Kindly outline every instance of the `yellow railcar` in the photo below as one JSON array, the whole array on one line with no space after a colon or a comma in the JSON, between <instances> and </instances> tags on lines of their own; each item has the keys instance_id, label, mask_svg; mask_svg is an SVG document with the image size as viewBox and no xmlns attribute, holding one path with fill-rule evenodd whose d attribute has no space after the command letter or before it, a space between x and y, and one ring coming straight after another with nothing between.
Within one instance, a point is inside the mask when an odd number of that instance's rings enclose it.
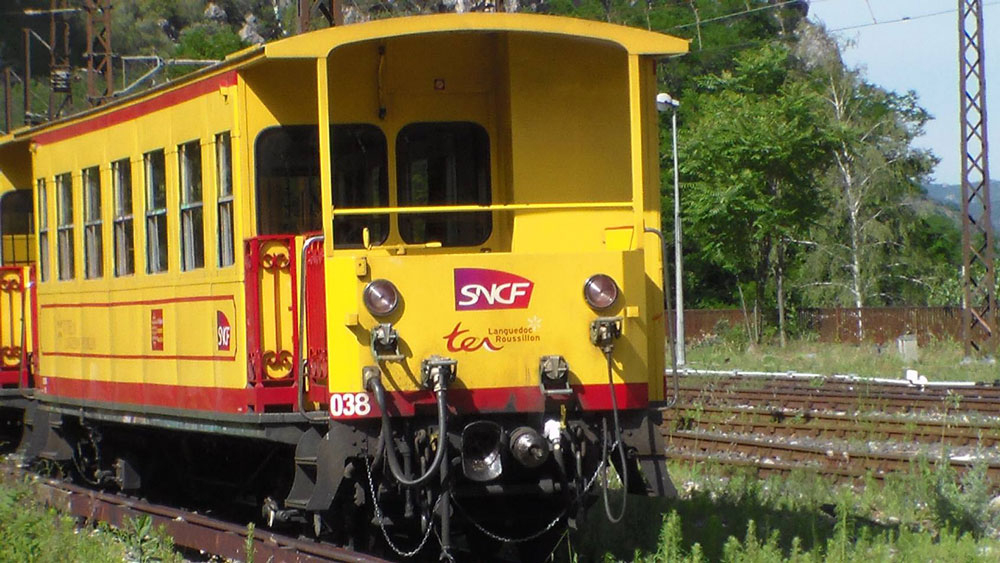
<instances>
[{"instance_id":1,"label":"yellow railcar","mask_svg":"<svg viewBox=\"0 0 1000 563\"><path fill-rule=\"evenodd\" d=\"M498 538L550 537L593 495L596 476L613 462L632 492L667 492L654 406L664 399L663 242L660 235L655 61L687 50L687 41L639 30L566 18L509 14L465 14L392 19L313 32L238 52L224 62L145 93L0 139L0 158L35 190L38 288L36 396L42 411L28 447L34 455L74 462L84 478L130 488L158 479L153 460L185 460L184 487L220 472L241 483L270 522L308 522L345 542L373 517L391 547L393 539L438 536L445 553ZM134 437L141 429L158 438L155 444ZM479 502L495 495L503 506Z\"/></svg>"}]
</instances>

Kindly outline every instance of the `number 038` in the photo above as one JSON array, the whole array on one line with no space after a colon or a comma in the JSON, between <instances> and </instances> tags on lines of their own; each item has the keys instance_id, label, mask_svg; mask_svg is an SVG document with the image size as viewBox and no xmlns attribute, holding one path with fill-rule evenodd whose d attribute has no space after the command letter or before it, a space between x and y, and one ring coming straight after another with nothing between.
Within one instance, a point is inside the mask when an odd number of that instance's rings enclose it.
<instances>
[{"instance_id":1,"label":"number 038","mask_svg":"<svg viewBox=\"0 0 1000 563\"><path fill-rule=\"evenodd\" d=\"M331 395L330 400L330 413L332 417L342 417L365 416L371 414L371 405L369 396L365 393L336 393Z\"/></svg>"}]
</instances>

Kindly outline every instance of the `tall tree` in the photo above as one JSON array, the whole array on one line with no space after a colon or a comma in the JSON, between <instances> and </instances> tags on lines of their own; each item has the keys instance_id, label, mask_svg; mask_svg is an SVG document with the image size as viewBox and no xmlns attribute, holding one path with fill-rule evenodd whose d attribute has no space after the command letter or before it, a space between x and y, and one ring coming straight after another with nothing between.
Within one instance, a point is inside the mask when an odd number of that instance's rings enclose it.
<instances>
[{"instance_id":1,"label":"tall tree","mask_svg":"<svg viewBox=\"0 0 1000 563\"><path fill-rule=\"evenodd\" d=\"M779 45L768 45L739 54L733 70L707 76L699 81L700 92L693 104L680 154L687 190L684 201L691 239L717 266L741 279L754 281L756 311L765 304L765 292L772 274L776 276L779 323L783 327L785 256L786 241L800 235L820 211L816 178L825 166L829 141L819 107L820 100L795 71L795 62L787 48Z\"/></svg>"},{"instance_id":2,"label":"tall tree","mask_svg":"<svg viewBox=\"0 0 1000 563\"><path fill-rule=\"evenodd\" d=\"M830 124L833 141L829 155L832 165L824 179L825 196L829 210L814 227L811 240L801 241L808 249L807 257L808 269L817 279L804 281L814 298L830 297L859 309L874 302L889 302L900 291L892 285L902 280L918 284L913 261L906 259L908 242L921 224L914 202L921 193L920 183L936 163L932 155L911 145L930 116L918 105L914 92L901 95L887 91L864 80L859 71L845 69L837 56L815 57L812 71L815 87L824 100L823 114ZM864 331L862 318L857 316L857 334L862 338Z\"/></svg>"}]
</instances>

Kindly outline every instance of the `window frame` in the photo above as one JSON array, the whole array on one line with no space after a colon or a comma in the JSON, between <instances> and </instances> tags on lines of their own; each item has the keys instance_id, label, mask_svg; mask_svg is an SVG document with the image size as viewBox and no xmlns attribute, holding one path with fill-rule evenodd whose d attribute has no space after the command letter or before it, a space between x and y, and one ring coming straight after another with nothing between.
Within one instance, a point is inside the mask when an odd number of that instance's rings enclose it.
<instances>
[{"instance_id":1,"label":"window frame","mask_svg":"<svg viewBox=\"0 0 1000 563\"><path fill-rule=\"evenodd\" d=\"M490 206L494 200L492 170L493 166L492 141L488 129L483 125L474 121L459 120L455 121L432 121L407 123L396 132L394 151L395 160L396 206L403 207L445 206L473 205ZM428 177L425 188L428 201L415 204L416 189L413 183L412 165L420 160L413 158L413 149L403 143L408 143L407 134L410 130L422 128L435 132L449 128L455 129L451 134L470 136L465 141L476 140L478 145L463 144L459 150L471 150L475 160L472 170L461 170L455 167L448 170L449 175L456 175L461 172L472 173L475 177L475 191L471 196L457 192L454 196L445 195L445 201L433 201L429 179L430 165L426 165ZM442 247L459 248L477 247L486 244L493 235L495 225L492 211L464 211L460 212L434 212L397 215L395 225L400 239L407 244L424 244L438 241ZM434 240L433 236L426 232L429 225L436 224L450 230L459 226L464 222L470 223L473 228L483 228L482 237L465 240L447 240L449 236L439 237L446 240ZM411 237L417 228L418 222L424 222L424 237ZM456 179L455 189L461 189L460 179ZM460 155L457 151L448 156L453 158ZM450 219L457 221L450 225L446 222ZM483 221L477 226L473 221ZM432 144L430 148L440 148ZM429 137L429 133L421 133Z\"/></svg>"},{"instance_id":2,"label":"window frame","mask_svg":"<svg viewBox=\"0 0 1000 563\"><path fill-rule=\"evenodd\" d=\"M322 191L320 167L318 126L314 124L285 124L267 127L259 132L254 143L255 173L256 222L258 236L283 235L292 234L299 235L321 231L323 226ZM280 177L305 179L310 183L297 193L301 212L308 206L311 215L300 214L294 217L296 224L293 229L277 229L274 225L270 225L270 216L261 212L268 200L264 187L264 179L272 180ZM281 176L264 174L271 165L267 158L274 153L268 153L263 145L282 133L290 135L302 135L296 141L307 141L298 145L299 151L289 151L293 155L302 154L301 148L313 148L308 143L313 142L316 149L314 161L309 162L304 159L291 163L298 167L298 171L314 172L314 175ZM311 137L306 136L311 133Z\"/></svg>"},{"instance_id":3,"label":"window frame","mask_svg":"<svg viewBox=\"0 0 1000 563\"><path fill-rule=\"evenodd\" d=\"M393 229L393 221L390 214L337 215L337 208L390 207L390 195L389 179L390 175L389 158L389 140L384 130L377 125L364 122L331 124L330 131L331 147L331 200L333 204L333 243L335 249L353 249L365 247L360 232L356 240L345 242L344 237L338 235L338 231L353 223L360 227L369 229L369 245L373 247L385 244ZM362 133L377 133L380 137L375 141L381 143L380 147L367 147L381 150L382 161L378 164L381 169L374 204L343 203L338 201L344 194L338 193L339 184L338 161L338 135L346 132ZM371 168L364 170L366 176L371 172ZM380 205L376 200L384 200ZM362 225L366 220L370 225Z\"/></svg>"},{"instance_id":4,"label":"window frame","mask_svg":"<svg viewBox=\"0 0 1000 563\"><path fill-rule=\"evenodd\" d=\"M100 169L97 165L81 170L81 179L83 195L84 277L86 279L98 279L103 277L103 235L101 179ZM94 207L96 195L96 210Z\"/></svg>"},{"instance_id":5,"label":"window frame","mask_svg":"<svg viewBox=\"0 0 1000 563\"><path fill-rule=\"evenodd\" d=\"M58 278L61 282L75 279L75 232L72 176L70 172L55 175L55 182L57 193L57 244Z\"/></svg>"},{"instance_id":6,"label":"window frame","mask_svg":"<svg viewBox=\"0 0 1000 563\"><path fill-rule=\"evenodd\" d=\"M163 273L169 270L168 216L168 209L166 181L166 158L164 149L157 149L143 154L144 189L145 194L146 240L146 274L153 274ZM162 207L154 207L156 182L153 157L160 159L160 168L159 172L162 176L159 180L163 198Z\"/></svg>"},{"instance_id":7,"label":"window frame","mask_svg":"<svg viewBox=\"0 0 1000 563\"><path fill-rule=\"evenodd\" d=\"M0 237L3 241L4 248L0 255L0 266L20 266L32 264L33 260L32 236L34 235L34 218L35 214L32 190L18 189L12 189L0 195ZM26 222L27 232L9 233L9 222L8 207L15 204L14 216L19 217L26 215ZM25 237L23 247L25 255L23 260L19 259L17 239L18 236ZM16 205L15 198L21 198L19 210ZM6 260L7 248L10 248L10 261Z\"/></svg>"},{"instance_id":8,"label":"window frame","mask_svg":"<svg viewBox=\"0 0 1000 563\"><path fill-rule=\"evenodd\" d=\"M217 202L217 266L222 268L235 265L235 236L232 153L232 140L230 131L225 131L215 135Z\"/></svg>"},{"instance_id":9,"label":"window frame","mask_svg":"<svg viewBox=\"0 0 1000 563\"><path fill-rule=\"evenodd\" d=\"M37 202L38 232L38 242L39 246L38 259L39 278L41 282L48 282L50 273L49 270L49 235L47 199L47 187L45 178L37 178L36 183Z\"/></svg>"},{"instance_id":10,"label":"window frame","mask_svg":"<svg viewBox=\"0 0 1000 563\"><path fill-rule=\"evenodd\" d=\"M114 277L123 277L135 274L135 257L134 204L134 196L131 172L131 162L128 157L111 162L112 194L114 215L113 220L114 255ZM123 194L127 194L127 205L123 204Z\"/></svg>"},{"instance_id":11,"label":"window frame","mask_svg":"<svg viewBox=\"0 0 1000 563\"><path fill-rule=\"evenodd\" d=\"M180 214L180 269L185 272L204 268L204 201L201 144L199 139L177 145L179 202Z\"/></svg>"}]
</instances>

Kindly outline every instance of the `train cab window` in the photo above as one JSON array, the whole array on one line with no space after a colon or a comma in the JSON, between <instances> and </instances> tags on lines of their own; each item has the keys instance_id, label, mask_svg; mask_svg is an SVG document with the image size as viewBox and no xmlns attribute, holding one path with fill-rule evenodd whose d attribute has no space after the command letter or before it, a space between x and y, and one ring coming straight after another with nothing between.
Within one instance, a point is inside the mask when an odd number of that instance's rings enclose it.
<instances>
[{"instance_id":1,"label":"train cab window","mask_svg":"<svg viewBox=\"0 0 1000 563\"><path fill-rule=\"evenodd\" d=\"M204 237L202 191L201 149L199 141L193 141L178 146L178 155L180 175L181 261L182 272L204 267Z\"/></svg>"},{"instance_id":2,"label":"train cab window","mask_svg":"<svg viewBox=\"0 0 1000 563\"><path fill-rule=\"evenodd\" d=\"M99 168L95 166L83 170L82 178L83 182L84 208L84 274L87 279L99 278L103 276L103 249L101 207L101 192Z\"/></svg>"},{"instance_id":3,"label":"train cab window","mask_svg":"<svg viewBox=\"0 0 1000 563\"><path fill-rule=\"evenodd\" d=\"M218 266L223 267L233 265L235 260L234 245L232 166L231 136L229 132L219 133L215 138L216 160L216 176L218 188Z\"/></svg>"},{"instance_id":4,"label":"train cab window","mask_svg":"<svg viewBox=\"0 0 1000 563\"><path fill-rule=\"evenodd\" d=\"M67 280L74 278L74 237L72 181L69 172L55 176L55 181L57 196L57 238L58 260L58 279Z\"/></svg>"},{"instance_id":5,"label":"train cab window","mask_svg":"<svg viewBox=\"0 0 1000 563\"><path fill-rule=\"evenodd\" d=\"M165 176L165 158L163 149L144 154L144 168L146 201L147 273L157 273L166 271L168 267L167 218L167 210Z\"/></svg>"},{"instance_id":6,"label":"train cab window","mask_svg":"<svg viewBox=\"0 0 1000 563\"><path fill-rule=\"evenodd\" d=\"M322 229L318 141L318 131L316 125L290 125L270 128L260 133L255 144L257 188L258 234L263 235L288 234L302 234Z\"/></svg>"},{"instance_id":7,"label":"train cab window","mask_svg":"<svg viewBox=\"0 0 1000 563\"><path fill-rule=\"evenodd\" d=\"M38 178L36 184L37 200L39 219L39 238L38 242L39 246L39 258L38 262L40 281L44 282L49 280L49 241L48 218L48 206L46 182L44 178Z\"/></svg>"},{"instance_id":8,"label":"train cab window","mask_svg":"<svg viewBox=\"0 0 1000 563\"><path fill-rule=\"evenodd\" d=\"M13 190L0 197L0 239L2 239L2 265L6 266L30 264L33 260L34 250L31 238L33 231L33 209L32 194L30 190Z\"/></svg>"},{"instance_id":9,"label":"train cab window","mask_svg":"<svg viewBox=\"0 0 1000 563\"><path fill-rule=\"evenodd\" d=\"M132 187L130 162L127 158L112 162L112 177L114 205L114 263L115 275L120 277L134 274L134 240Z\"/></svg>"},{"instance_id":10,"label":"train cab window","mask_svg":"<svg viewBox=\"0 0 1000 563\"><path fill-rule=\"evenodd\" d=\"M389 233L389 215L336 216L336 209L343 208L388 207L387 146L385 136L377 126L365 124L333 125L331 132L334 219L333 226L334 244L336 248L357 248L362 246L364 228L368 229L371 244L380 244L385 241Z\"/></svg>"},{"instance_id":11,"label":"train cab window","mask_svg":"<svg viewBox=\"0 0 1000 563\"><path fill-rule=\"evenodd\" d=\"M478 124L465 122L446 123L416 123L408 125L399 132L396 143L398 200L400 206L478 205L491 204L489 141L487 132ZM458 212L454 213L424 213L399 215L399 228L401 236L406 243L440 242L443 246L472 246L484 243L492 231L492 217L490 212Z\"/></svg>"}]
</instances>

